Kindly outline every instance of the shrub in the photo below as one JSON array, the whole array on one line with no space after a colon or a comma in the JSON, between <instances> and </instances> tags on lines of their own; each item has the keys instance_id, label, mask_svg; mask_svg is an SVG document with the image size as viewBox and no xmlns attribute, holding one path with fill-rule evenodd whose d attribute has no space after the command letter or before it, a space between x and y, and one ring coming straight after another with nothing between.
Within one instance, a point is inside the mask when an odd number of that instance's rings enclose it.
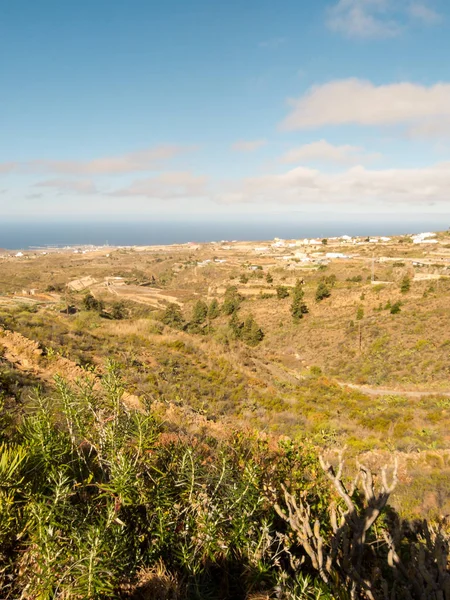
<instances>
[{"instance_id":1,"label":"shrub","mask_svg":"<svg viewBox=\"0 0 450 600\"><path fill-rule=\"evenodd\" d=\"M362 320L364 317L364 309L362 305L360 305L357 310L356 316L356 320Z\"/></svg>"},{"instance_id":2,"label":"shrub","mask_svg":"<svg viewBox=\"0 0 450 600\"><path fill-rule=\"evenodd\" d=\"M185 321L180 307L177 304L171 303L166 308L162 316L161 320L164 324L177 329L181 329L185 326Z\"/></svg>"},{"instance_id":3,"label":"shrub","mask_svg":"<svg viewBox=\"0 0 450 600\"><path fill-rule=\"evenodd\" d=\"M402 280L400 285L400 289L401 293L405 294L406 293L410 290L411 284L411 280L409 276L407 275L405 275Z\"/></svg>"},{"instance_id":4,"label":"shrub","mask_svg":"<svg viewBox=\"0 0 450 600\"><path fill-rule=\"evenodd\" d=\"M272 284L273 282L273 277L269 271L266 276L266 281L268 284Z\"/></svg>"},{"instance_id":5,"label":"shrub","mask_svg":"<svg viewBox=\"0 0 450 600\"><path fill-rule=\"evenodd\" d=\"M259 344L262 340L264 338L264 334L262 330L258 325L251 314L245 320L241 332L241 339L246 343L251 346L255 346Z\"/></svg>"},{"instance_id":6,"label":"shrub","mask_svg":"<svg viewBox=\"0 0 450 600\"><path fill-rule=\"evenodd\" d=\"M111 315L113 319L120 320L125 318L126 316L126 310L125 306L123 302L114 302L112 306L111 311Z\"/></svg>"},{"instance_id":7,"label":"shrub","mask_svg":"<svg viewBox=\"0 0 450 600\"><path fill-rule=\"evenodd\" d=\"M222 307L222 313L229 316L238 310L240 306L243 297L239 294L236 286L229 286L226 290Z\"/></svg>"},{"instance_id":8,"label":"shrub","mask_svg":"<svg viewBox=\"0 0 450 600\"><path fill-rule=\"evenodd\" d=\"M393 314L397 314L401 312L401 303L400 301L396 301L390 308L390 313Z\"/></svg>"},{"instance_id":9,"label":"shrub","mask_svg":"<svg viewBox=\"0 0 450 600\"><path fill-rule=\"evenodd\" d=\"M97 299L90 293L89 293L84 296L83 301L83 306L85 310L90 311L102 312L104 308L104 305L102 301Z\"/></svg>"},{"instance_id":10,"label":"shrub","mask_svg":"<svg viewBox=\"0 0 450 600\"><path fill-rule=\"evenodd\" d=\"M316 290L315 297L316 301L321 301L326 298L330 297L331 293L330 290L327 285L323 282L319 282L319 283Z\"/></svg>"},{"instance_id":11,"label":"shrub","mask_svg":"<svg viewBox=\"0 0 450 600\"><path fill-rule=\"evenodd\" d=\"M278 299L283 299L289 297L289 291L287 287L285 286L278 286L276 289Z\"/></svg>"},{"instance_id":12,"label":"shrub","mask_svg":"<svg viewBox=\"0 0 450 600\"><path fill-rule=\"evenodd\" d=\"M208 318L212 320L217 319L220 315L220 308L217 299L213 299L210 304L209 308L208 309Z\"/></svg>"},{"instance_id":13,"label":"shrub","mask_svg":"<svg viewBox=\"0 0 450 600\"><path fill-rule=\"evenodd\" d=\"M204 323L207 317L208 313L208 305L202 300L198 300L194 306L193 311L191 322L196 325L200 325Z\"/></svg>"}]
</instances>

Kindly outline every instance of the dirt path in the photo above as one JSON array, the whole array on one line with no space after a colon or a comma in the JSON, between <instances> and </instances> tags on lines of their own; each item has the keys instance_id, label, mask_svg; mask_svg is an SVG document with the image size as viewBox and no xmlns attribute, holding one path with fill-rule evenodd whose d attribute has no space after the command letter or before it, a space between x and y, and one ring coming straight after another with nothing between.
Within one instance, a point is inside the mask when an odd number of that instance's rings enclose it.
<instances>
[{"instance_id":1,"label":"dirt path","mask_svg":"<svg viewBox=\"0 0 450 600\"><path fill-rule=\"evenodd\" d=\"M373 387L368 386L342 382L337 382L341 387L345 388L345 387L360 391L365 394L374 396L387 395L395 395L419 399L427 396L436 395L450 397L450 392L443 391L443 392L434 390L428 391L404 391Z\"/></svg>"}]
</instances>

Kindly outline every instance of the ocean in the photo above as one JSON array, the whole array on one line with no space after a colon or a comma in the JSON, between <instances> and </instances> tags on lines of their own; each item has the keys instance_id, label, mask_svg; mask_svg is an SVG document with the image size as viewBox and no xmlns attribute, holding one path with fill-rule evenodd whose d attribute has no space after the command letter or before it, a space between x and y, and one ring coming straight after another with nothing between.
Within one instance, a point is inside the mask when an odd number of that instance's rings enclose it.
<instances>
[{"instance_id":1,"label":"ocean","mask_svg":"<svg viewBox=\"0 0 450 600\"><path fill-rule=\"evenodd\" d=\"M187 221L105 222L56 222L4 221L0 223L0 249L29 249L37 247L55 246L110 245L114 246L157 245L192 242L206 242L226 240L269 240L275 238L295 239L307 237L327 237L343 235L391 235L433 230L447 229L449 220L437 217L393 222L391 218L338 220L331 217L326 220L314 221L298 217L287 220L251 220L247 217L246 221L205 221L197 223L191 220Z\"/></svg>"}]
</instances>

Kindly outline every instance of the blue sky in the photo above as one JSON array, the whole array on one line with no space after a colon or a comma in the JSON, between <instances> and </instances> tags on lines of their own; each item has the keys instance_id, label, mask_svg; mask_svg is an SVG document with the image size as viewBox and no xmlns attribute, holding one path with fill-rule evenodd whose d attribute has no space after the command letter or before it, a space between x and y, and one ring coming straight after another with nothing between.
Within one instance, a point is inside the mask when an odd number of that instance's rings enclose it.
<instances>
[{"instance_id":1,"label":"blue sky","mask_svg":"<svg viewBox=\"0 0 450 600\"><path fill-rule=\"evenodd\" d=\"M450 8L445 0L267 0L219 3L203 0L154 2L150 0L77 0L17 0L3 3L0 27L0 204L4 218L76 219L219 219L268 218L300 211L309 215L356 214L369 219L376 215L441 215L450 218L450 79L448 59L450 48Z\"/></svg>"}]
</instances>

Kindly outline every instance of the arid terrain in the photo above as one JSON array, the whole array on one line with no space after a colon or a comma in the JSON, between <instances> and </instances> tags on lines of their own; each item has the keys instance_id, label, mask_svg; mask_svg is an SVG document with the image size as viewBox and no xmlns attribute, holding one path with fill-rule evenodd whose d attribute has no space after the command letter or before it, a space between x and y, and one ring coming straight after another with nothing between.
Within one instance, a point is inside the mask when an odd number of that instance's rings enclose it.
<instances>
[{"instance_id":1,"label":"arid terrain","mask_svg":"<svg viewBox=\"0 0 450 600\"><path fill-rule=\"evenodd\" d=\"M134 403L154 403L155 410L171 407L172 416L189 429L200 419L217 429L238 426L309 441L322 448L347 445L350 453L368 455L398 451L404 468L403 510L419 515L423 509L439 512L450 511L450 491L448 481L450 470L450 234L440 232L433 243L413 243L411 236L375 239L331 239L309 243L303 240L276 240L268 242L227 242L159 247L72 249L1 254L0 263L0 319L4 332L0 338L4 362L49 386L57 373L74 380L83 374L102 373L109 358L120 364L130 397ZM295 284L301 288L307 311L297 320L291 315ZM254 339L242 339L244 322L251 316L261 334ZM231 311L223 310L229 293L239 299ZM324 298L316 299L318 285L326 286ZM208 308L204 315L195 313L197 304ZM434 479L433 489L425 490L428 478ZM86 296L94 299L93 306L87 306ZM177 306L175 320L168 313ZM217 311L208 309L217 300Z\"/></svg>"}]
</instances>

